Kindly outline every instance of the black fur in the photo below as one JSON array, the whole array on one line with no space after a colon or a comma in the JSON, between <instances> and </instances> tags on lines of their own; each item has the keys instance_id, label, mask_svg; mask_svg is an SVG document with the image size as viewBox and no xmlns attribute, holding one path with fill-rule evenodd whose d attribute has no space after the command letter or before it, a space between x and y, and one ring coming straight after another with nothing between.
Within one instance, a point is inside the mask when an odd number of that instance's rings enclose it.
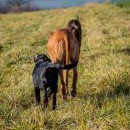
<instances>
[{"instance_id":1,"label":"black fur","mask_svg":"<svg viewBox=\"0 0 130 130\"><path fill-rule=\"evenodd\" d=\"M45 55L43 54L39 54L41 55L36 55L34 58L34 62L36 63L32 74L35 90L35 94L36 104L39 105L40 103L40 89L44 89L44 106L47 107L48 103L48 97L49 93L52 93L53 97L52 106L53 111L56 107L56 96L58 85L58 75L59 69L71 69L75 67L76 67L77 63L78 62L71 64L67 65L53 64L49 58Z\"/></svg>"}]
</instances>

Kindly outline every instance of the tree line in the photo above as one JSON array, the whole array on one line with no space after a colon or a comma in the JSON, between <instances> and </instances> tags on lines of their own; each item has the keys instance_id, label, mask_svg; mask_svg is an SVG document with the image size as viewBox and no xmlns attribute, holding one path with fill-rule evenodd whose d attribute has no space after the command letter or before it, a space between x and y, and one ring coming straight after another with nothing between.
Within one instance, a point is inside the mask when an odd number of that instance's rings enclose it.
<instances>
[{"instance_id":1,"label":"tree line","mask_svg":"<svg viewBox=\"0 0 130 130\"><path fill-rule=\"evenodd\" d=\"M41 8L35 5L35 6L32 4L33 0L0 0L0 13L6 13L13 12L11 13L16 12L20 12L29 11L27 12L31 11L40 10Z\"/></svg>"}]
</instances>

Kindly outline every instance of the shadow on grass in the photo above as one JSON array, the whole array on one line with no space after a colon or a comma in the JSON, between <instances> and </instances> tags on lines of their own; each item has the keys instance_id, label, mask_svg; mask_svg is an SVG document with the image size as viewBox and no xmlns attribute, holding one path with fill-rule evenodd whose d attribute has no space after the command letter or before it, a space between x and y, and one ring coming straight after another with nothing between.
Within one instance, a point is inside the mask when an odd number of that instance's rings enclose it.
<instances>
[{"instance_id":1,"label":"shadow on grass","mask_svg":"<svg viewBox=\"0 0 130 130\"><path fill-rule=\"evenodd\" d=\"M6 64L6 67L9 68L13 66L21 65L24 64L33 63L33 54L32 56L30 55L20 55L19 57L14 59L15 58L11 59L11 57Z\"/></svg>"},{"instance_id":2,"label":"shadow on grass","mask_svg":"<svg viewBox=\"0 0 130 130\"><path fill-rule=\"evenodd\" d=\"M26 94L25 98L19 98L22 99L18 101L17 104L17 105L22 107L24 109L28 109L33 105L31 104L35 104L34 93L33 91L30 95L27 95ZM27 97L29 96L29 98Z\"/></svg>"},{"instance_id":3,"label":"shadow on grass","mask_svg":"<svg viewBox=\"0 0 130 130\"><path fill-rule=\"evenodd\" d=\"M114 90L112 91L108 91L104 92L102 91L98 93L86 93L88 94L83 93L79 93L78 96L80 98L83 100L91 99L90 100L91 102L97 105L95 106L100 108L101 106L102 108L102 105L106 100L111 99L112 99L123 96L130 96L130 86L125 86L125 84L121 84L116 87L112 89Z\"/></svg>"},{"instance_id":4,"label":"shadow on grass","mask_svg":"<svg viewBox=\"0 0 130 130\"><path fill-rule=\"evenodd\" d=\"M114 51L116 53L124 53L128 55L130 55L130 48L124 48L126 49L122 49Z\"/></svg>"},{"instance_id":5,"label":"shadow on grass","mask_svg":"<svg viewBox=\"0 0 130 130\"><path fill-rule=\"evenodd\" d=\"M101 53L96 53L88 55L87 58L89 58L89 59L94 61L99 58L105 55L105 53L103 52L99 52Z\"/></svg>"},{"instance_id":6,"label":"shadow on grass","mask_svg":"<svg viewBox=\"0 0 130 130\"><path fill-rule=\"evenodd\" d=\"M35 47L39 46L43 47L42 46L47 44L47 39L43 39L42 41L36 41L32 43L31 42L31 46Z\"/></svg>"},{"instance_id":7,"label":"shadow on grass","mask_svg":"<svg viewBox=\"0 0 130 130\"><path fill-rule=\"evenodd\" d=\"M86 56L92 60L96 60L96 59L101 57L107 54L109 54L109 53L108 49L107 52L104 52L96 53ZM130 55L130 47L127 47L127 48L115 50L113 50L113 53L123 53L129 55Z\"/></svg>"},{"instance_id":8,"label":"shadow on grass","mask_svg":"<svg viewBox=\"0 0 130 130\"><path fill-rule=\"evenodd\" d=\"M0 54L3 50L3 47L4 46L0 45Z\"/></svg>"}]
</instances>

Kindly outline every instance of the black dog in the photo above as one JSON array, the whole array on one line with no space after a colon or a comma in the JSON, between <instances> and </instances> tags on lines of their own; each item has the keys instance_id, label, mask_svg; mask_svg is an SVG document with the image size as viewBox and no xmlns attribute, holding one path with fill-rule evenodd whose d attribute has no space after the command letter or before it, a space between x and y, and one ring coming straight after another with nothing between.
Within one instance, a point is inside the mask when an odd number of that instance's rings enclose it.
<instances>
[{"instance_id":1,"label":"black dog","mask_svg":"<svg viewBox=\"0 0 130 130\"><path fill-rule=\"evenodd\" d=\"M77 63L78 62L71 64L67 65L53 64L49 58L44 54L39 54L41 55L36 55L34 58L34 62L36 63L32 74L35 90L35 92L36 104L39 105L40 101L40 89L44 89L44 104L46 108L48 104L48 90L50 90L53 95L53 100L52 105L53 103L52 109L54 110L56 107L56 96L58 85L58 73L59 69L71 69L75 67L76 67Z\"/></svg>"}]
</instances>

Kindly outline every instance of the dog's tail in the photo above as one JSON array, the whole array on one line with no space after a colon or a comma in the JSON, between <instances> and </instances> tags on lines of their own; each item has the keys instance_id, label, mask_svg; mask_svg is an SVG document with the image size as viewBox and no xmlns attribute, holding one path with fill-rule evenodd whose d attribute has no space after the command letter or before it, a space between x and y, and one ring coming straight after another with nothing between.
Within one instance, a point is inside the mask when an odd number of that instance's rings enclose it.
<instances>
[{"instance_id":1,"label":"dog's tail","mask_svg":"<svg viewBox=\"0 0 130 130\"><path fill-rule=\"evenodd\" d=\"M59 69L68 69L66 70L71 69L72 69L76 67L78 63L79 62L73 62L73 63L66 65L60 65Z\"/></svg>"}]
</instances>

